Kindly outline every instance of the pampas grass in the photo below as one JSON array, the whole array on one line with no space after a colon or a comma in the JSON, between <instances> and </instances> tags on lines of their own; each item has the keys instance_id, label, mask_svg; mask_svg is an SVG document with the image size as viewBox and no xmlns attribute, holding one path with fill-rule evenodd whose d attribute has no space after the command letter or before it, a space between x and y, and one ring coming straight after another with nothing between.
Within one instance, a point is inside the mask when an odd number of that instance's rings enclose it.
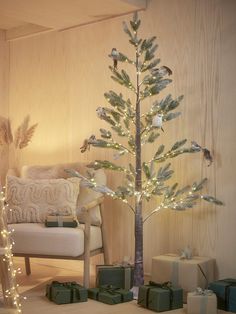
<instances>
[{"instance_id":1,"label":"pampas grass","mask_svg":"<svg viewBox=\"0 0 236 314\"><path fill-rule=\"evenodd\" d=\"M0 117L0 145L8 145L12 143L13 142L13 138L12 134L11 127L9 119L3 118L5 117Z\"/></svg>"},{"instance_id":2,"label":"pampas grass","mask_svg":"<svg viewBox=\"0 0 236 314\"><path fill-rule=\"evenodd\" d=\"M27 146L29 146L28 145L32 138L36 128L38 124L35 124L29 127L29 123L30 119L29 115L27 116L26 116L22 123L17 129L15 133L15 137L14 141L15 147L21 149Z\"/></svg>"},{"instance_id":3,"label":"pampas grass","mask_svg":"<svg viewBox=\"0 0 236 314\"><path fill-rule=\"evenodd\" d=\"M36 128L38 124L34 124L30 126L29 127L30 117L28 114L24 119L22 123L20 125L16 130L13 138L11 127L10 120L3 117L0 117L0 146L4 146L9 145L12 143L14 143L15 148L23 149L24 148L28 145L32 138L34 134Z\"/></svg>"}]
</instances>

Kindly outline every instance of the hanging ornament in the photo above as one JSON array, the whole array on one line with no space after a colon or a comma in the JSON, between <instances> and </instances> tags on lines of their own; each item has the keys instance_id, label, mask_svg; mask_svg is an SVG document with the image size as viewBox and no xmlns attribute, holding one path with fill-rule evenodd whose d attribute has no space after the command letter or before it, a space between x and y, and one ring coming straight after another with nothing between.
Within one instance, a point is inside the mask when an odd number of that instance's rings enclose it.
<instances>
[{"instance_id":1,"label":"hanging ornament","mask_svg":"<svg viewBox=\"0 0 236 314\"><path fill-rule=\"evenodd\" d=\"M162 129L163 120L163 116L160 114L158 114L154 116L152 122L152 126L157 128L161 128L161 129L164 133L163 127Z\"/></svg>"},{"instance_id":2,"label":"hanging ornament","mask_svg":"<svg viewBox=\"0 0 236 314\"><path fill-rule=\"evenodd\" d=\"M96 110L97 116L102 119L105 117L106 117L106 112L104 108L102 107L98 107Z\"/></svg>"},{"instance_id":3,"label":"hanging ornament","mask_svg":"<svg viewBox=\"0 0 236 314\"><path fill-rule=\"evenodd\" d=\"M151 72L151 74L155 76L156 75L158 74L159 75L163 76L168 75L168 76L172 75L172 71L169 67L165 66L163 66L159 68L154 68Z\"/></svg>"},{"instance_id":4,"label":"hanging ornament","mask_svg":"<svg viewBox=\"0 0 236 314\"><path fill-rule=\"evenodd\" d=\"M208 167L212 164L213 160L213 158L210 152L207 148L204 148L202 149L205 160L209 162Z\"/></svg>"},{"instance_id":5,"label":"hanging ornament","mask_svg":"<svg viewBox=\"0 0 236 314\"><path fill-rule=\"evenodd\" d=\"M116 71L118 63L118 61L119 53L116 48L112 48L111 54L108 56L111 57L113 60L113 67Z\"/></svg>"},{"instance_id":6,"label":"hanging ornament","mask_svg":"<svg viewBox=\"0 0 236 314\"><path fill-rule=\"evenodd\" d=\"M193 148L195 148L200 149L203 153L203 157L204 155L205 160L209 162L208 167L212 164L213 160L213 158L209 150L206 148L201 147L201 146L194 141L191 142Z\"/></svg>"},{"instance_id":7,"label":"hanging ornament","mask_svg":"<svg viewBox=\"0 0 236 314\"><path fill-rule=\"evenodd\" d=\"M192 141L191 140L191 144L193 148L196 148L202 150L202 147L198 144L196 143L198 142Z\"/></svg>"},{"instance_id":8,"label":"hanging ornament","mask_svg":"<svg viewBox=\"0 0 236 314\"><path fill-rule=\"evenodd\" d=\"M95 135L91 135L89 139L85 139L82 146L80 147L81 153L83 153L88 150L90 150L90 144L92 144L92 141L96 140L96 139Z\"/></svg>"}]
</instances>

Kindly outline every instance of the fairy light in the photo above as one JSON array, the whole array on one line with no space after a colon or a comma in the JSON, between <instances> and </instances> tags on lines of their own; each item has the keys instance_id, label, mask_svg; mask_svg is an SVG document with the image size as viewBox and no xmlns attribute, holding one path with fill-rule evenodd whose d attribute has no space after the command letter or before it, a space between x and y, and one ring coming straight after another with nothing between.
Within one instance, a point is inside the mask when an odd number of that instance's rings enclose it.
<instances>
[{"instance_id":1,"label":"fairy light","mask_svg":"<svg viewBox=\"0 0 236 314\"><path fill-rule=\"evenodd\" d=\"M9 205L5 203L5 195L3 191L1 191L0 194L0 219L2 231L1 232L2 244L4 248L4 256L2 260L7 266L9 282L9 286L7 290L5 290L5 297L6 299L10 299L12 303L14 308L16 309L18 313L22 313L20 298L20 296L18 292L18 288L19 286L16 282L16 275L21 272L20 268L15 269L14 267L12 249L14 242L11 238L11 235L14 230L10 231L7 230L6 217L6 210L8 206ZM24 299L26 299L25 296Z\"/></svg>"}]
</instances>

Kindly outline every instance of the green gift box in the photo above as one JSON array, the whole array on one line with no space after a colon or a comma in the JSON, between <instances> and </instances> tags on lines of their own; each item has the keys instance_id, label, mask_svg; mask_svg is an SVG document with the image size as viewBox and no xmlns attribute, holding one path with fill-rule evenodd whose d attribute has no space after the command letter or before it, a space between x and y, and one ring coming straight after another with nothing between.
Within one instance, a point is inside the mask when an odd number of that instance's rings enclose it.
<instances>
[{"instance_id":1,"label":"green gift box","mask_svg":"<svg viewBox=\"0 0 236 314\"><path fill-rule=\"evenodd\" d=\"M130 265L119 266L115 265L97 265L96 270L97 275L96 282L98 287L105 285L109 285L114 286L118 288L122 288L127 290L131 289L133 285L133 281L134 267Z\"/></svg>"},{"instance_id":2,"label":"green gift box","mask_svg":"<svg viewBox=\"0 0 236 314\"><path fill-rule=\"evenodd\" d=\"M87 289L80 285L75 282L69 282L61 283L57 281L53 281L51 284L46 286L46 296L49 300L54 302L57 304L64 304L82 302L86 302L87 300L88 294Z\"/></svg>"},{"instance_id":3,"label":"green gift box","mask_svg":"<svg viewBox=\"0 0 236 314\"><path fill-rule=\"evenodd\" d=\"M220 280L210 283L209 288L211 290L216 294L217 298L217 305L218 309L221 309L225 311L229 311L235 313L236 313L236 279L229 279L231 278L227 279Z\"/></svg>"},{"instance_id":4,"label":"green gift box","mask_svg":"<svg viewBox=\"0 0 236 314\"><path fill-rule=\"evenodd\" d=\"M64 221L63 221L60 223L59 223L56 221L47 221L46 219L45 224L45 226L48 227L65 227L76 228L78 225L76 221L75 220L70 222Z\"/></svg>"},{"instance_id":5,"label":"green gift box","mask_svg":"<svg viewBox=\"0 0 236 314\"><path fill-rule=\"evenodd\" d=\"M123 289L117 288L113 286L106 285L99 288L94 288L88 289L88 297L110 305L131 301L133 300L133 293L130 291Z\"/></svg>"},{"instance_id":6,"label":"green gift box","mask_svg":"<svg viewBox=\"0 0 236 314\"><path fill-rule=\"evenodd\" d=\"M144 285L139 288L138 300L138 304L144 307L154 311L159 312L171 310L181 308L183 307L183 290L180 288L171 287L170 283L159 284L153 282L149 282L149 285Z\"/></svg>"}]
</instances>

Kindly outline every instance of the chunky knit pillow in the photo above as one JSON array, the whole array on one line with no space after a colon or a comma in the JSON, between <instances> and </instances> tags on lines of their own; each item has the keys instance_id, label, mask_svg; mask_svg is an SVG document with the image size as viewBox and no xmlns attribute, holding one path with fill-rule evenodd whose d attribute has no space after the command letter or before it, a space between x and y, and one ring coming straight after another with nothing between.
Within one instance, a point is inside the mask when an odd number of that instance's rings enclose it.
<instances>
[{"instance_id":1,"label":"chunky knit pillow","mask_svg":"<svg viewBox=\"0 0 236 314\"><path fill-rule=\"evenodd\" d=\"M9 206L8 209L8 223L19 223L28 222L37 223L44 222L46 217L48 214L75 215L76 205L80 187L80 179L76 178L62 179L40 179L36 180L19 178L14 176L7 176L6 193L6 200Z\"/></svg>"}]
</instances>

